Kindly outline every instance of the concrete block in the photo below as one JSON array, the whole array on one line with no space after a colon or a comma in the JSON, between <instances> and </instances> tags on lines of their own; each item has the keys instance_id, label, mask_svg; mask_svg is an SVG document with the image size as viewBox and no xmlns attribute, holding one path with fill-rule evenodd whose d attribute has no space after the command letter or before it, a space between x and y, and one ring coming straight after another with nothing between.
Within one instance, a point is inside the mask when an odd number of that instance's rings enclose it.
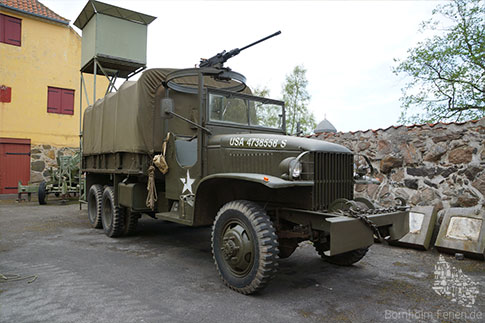
<instances>
[{"instance_id":1,"label":"concrete block","mask_svg":"<svg viewBox=\"0 0 485 323\"><path fill-rule=\"evenodd\" d=\"M437 219L437 211L435 206L415 206L410 210L409 221L410 232L399 240L390 242L390 244L394 245L414 248L424 250L428 250L430 245L434 227Z\"/></svg>"},{"instance_id":2,"label":"concrete block","mask_svg":"<svg viewBox=\"0 0 485 323\"><path fill-rule=\"evenodd\" d=\"M484 259L485 245L485 212L470 208L450 208L445 212L435 245L440 252L453 253L459 252L470 258L475 258Z\"/></svg>"}]
</instances>

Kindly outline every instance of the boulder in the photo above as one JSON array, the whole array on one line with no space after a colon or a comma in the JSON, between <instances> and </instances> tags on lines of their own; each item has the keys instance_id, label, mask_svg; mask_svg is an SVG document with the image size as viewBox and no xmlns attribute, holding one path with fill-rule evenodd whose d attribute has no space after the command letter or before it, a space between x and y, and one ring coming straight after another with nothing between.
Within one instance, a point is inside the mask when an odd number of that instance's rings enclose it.
<instances>
[{"instance_id":1,"label":"boulder","mask_svg":"<svg viewBox=\"0 0 485 323\"><path fill-rule=\"evenodd\" d=\"M469 146L462 146L452 150L449 154L448 159L450 163L457 164L461 164L470 163L472 160L474 148Z\"/></svg>"},{"instance_id":2,"label":"boulder","mask_svg":"<svg viewBox=\"0 0 485 323\"><path fill-rule=\"evenodd\" d=\"M472 186L475 188L485 197L485 172L483 172L472 182Z\"/></svg>"},{"instance_id":3,"label":"boulder","mask_svg":"<svg viewBox=\"0 0 485 323\"><path fill-rule=\"evenodd\" d=\"M414 190L418 189L419 185L418 184L418 180L416 179L405 179L404 181L404 185L409 188Z\"/></svg>"},{"instance_id":4,"label":"boulder","mask_svg":"<svg viewBox=\"0 0 485 323\"><path fill-rule=\"evenodd\" d=\"M31 170L33 171L42 172L44 170L45 166L45 165L44 161L40 160L38 160L31 163Z\"/></svg>"},{"instance_id":5,"label":"boulder","mask_svg":"<svg viewBox=\"0 0 485 323\"><path fill-rule=\"evenodd\" d=\"M427 152L424 156L423 158L425 161L432 162L436 162L440 161L441 157L447 152L447 147L441 144L440 144L438 145L433 145Z\"/></svg>"},{"instance_id":6,"label":"boulder","mask_svg":"<svg viewBox=\"0 0 485 323\"><path fill-rule=\"evenodd\" d=\"M386 174L390 172L393 168L400 167L402 167L403 161L403 159L398 157L390 156L386 156L381 160L380 164L380 168L381 172Z\"/></svg>"}]
</instances>

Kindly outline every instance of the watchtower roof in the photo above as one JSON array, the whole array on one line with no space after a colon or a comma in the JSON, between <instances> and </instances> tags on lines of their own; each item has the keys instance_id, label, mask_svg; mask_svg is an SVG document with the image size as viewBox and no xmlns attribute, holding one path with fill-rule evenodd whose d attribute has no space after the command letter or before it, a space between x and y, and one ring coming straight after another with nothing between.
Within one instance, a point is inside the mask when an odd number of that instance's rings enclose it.
<instances>
[{"instance_id":1,"label":"watchtower roof","mask_svg":"<svg viewBox=\"0 0 485 323\"><path fill-rule=\"evenodd\" d=\"M81 29L83 29L85 26L93 16L94 14L98 13L122 19L141 24L147 25L157 18L152 16L115 6L97 1L91 0L86 5L74 23L75 26Z\"/></svg>"}]
</instances>

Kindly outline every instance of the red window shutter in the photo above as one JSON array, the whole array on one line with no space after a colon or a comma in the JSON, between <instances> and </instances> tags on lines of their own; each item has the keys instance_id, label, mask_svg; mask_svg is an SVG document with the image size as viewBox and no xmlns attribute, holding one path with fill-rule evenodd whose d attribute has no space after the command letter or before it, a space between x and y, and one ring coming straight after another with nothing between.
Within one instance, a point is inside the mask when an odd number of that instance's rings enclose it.
<instances>
[{"instance_id":1,"label":"red window shutter","mask_svg":"<svg viewBox=\"0 0 485 323\"><path fill-rule=\"evenodd\" d=\"M49 87L48 88L48 95L47 112L52 113L61 113L61 96L62 90L57 88Z\"/></svg>"},{"instance_id":2,"label":"red window shutter","mask_svg":"<svg viewBox=\"0 0 485 323\"><path fill-rule=\"evenodd\" d=\"M10 103L11 101L11 88L3 85L1 86L0 87L0 102L6 103Z\"/></svg>"},{"instance_id":3,"label":"red window shutter","mask_svg":"<svg viewBox=\"0 0 485 323\"><path fill-rule=\"evenodd\" d=\"M5 25L4 31L5 29L4 38L4 42L8 44L19 46L21 46L21 19L16 18L7 16L4 16L4 27Z\"/></svg>"},{"instance_id":4,"label":"red window shutter","mask_svg":"<svg viewBox=\"0 0 485 323\"><path fill-rule=\"evenodd\" d=\"M61 109L60 113L66 114L73 115L74 111L74 90L72 90L62 89Z\"/></svg>"},{"instance_id":5,"label":"red window shutter","mask_svg":"<svg viewBox=\"0 0 485 323\"><path fill-rule=\"evenodd\" d=\"M4 43L5 41L5 16L1 14L0 15L0 42Z\"/></svg>"}]
</instances>

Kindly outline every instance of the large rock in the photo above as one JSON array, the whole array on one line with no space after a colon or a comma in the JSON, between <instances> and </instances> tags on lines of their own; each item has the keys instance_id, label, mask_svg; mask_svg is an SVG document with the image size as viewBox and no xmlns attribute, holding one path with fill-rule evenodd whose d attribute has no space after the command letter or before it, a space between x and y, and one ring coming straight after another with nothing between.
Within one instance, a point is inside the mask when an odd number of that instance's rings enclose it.
<instances>
[{"instance_id":1,"label":"large rock","mask_svg":"<svg viewBox=\"0 0 485 323\"><path fill-rule=\"evenodd\" d=\"M412 196L410 200L410 204L415 205L434 205L434 201L437 196L437 195L434 190L430 188L425 189L417 192Z\"/></svg>"},{"instance_id":2,"label":"large rock","mask_svg":"<svg viewBox=\"0 0 485 323\"><path fill-rule=\"evenodd\" d=\"M415 165L421 162L420 157L420 155L416 150L413 145L403 144L400 147L403 158L406 165Z\"/></svg>"},{"instance_id":3,"label":"large rock","mask_svg":"<svg viewBox=\"0 0 485 323\"><path fill-rule=\"evenodd\" d=\"M384 155L389 154L392 150L392 146L390 142L386 140L379 140L377 150L379 154Z\"/></svg>"},{"instance_id":4,"label":"large rock","mask_svg":"<svg viewBox=\"0 0 485 323\"><path fill-rule=\"evenodd\" d=\"M416 190L417 188L418 190L418 180L416 179L405 179L404 181L404 185L408 188Z\"/></svg>"},{"instance_id":5,"label":"large rock","mask_svg":"<svg viewBox=\"0 0 485 323\"><path fill-rule=\"evenodd\" d=\"M379 185L377 184L370 184L368 185L367 186L367 195L372 199L374 198L375 194L379 187Z\"/></svg>"},{"instance_id":6,"label":"large rock","mask_svg":"<svg viewBox=\"0 0 485 323\"><path fill-rule=\"evenodd\" d=\"M443 170L440 174L445 178L446 178L457 171L459 169L455 166L451 167L444 169Z\"/></svg>"},{"instance_id":7,"label":"large rock","mask_svg":"<svg viewBox=\"0 0 485 323\"><path fill-rule=\"evenodd\" d=\"M398 182L402 182L404 178L404 171L401 167L400 169L396 169L391 173L391 177L392 181Z\"/></svg>"},{"instance_id":8,"label":"large rock","mask_svg":"<svg viewBox=\"0 0 485 323\"><path fill-rule=\"evenodd\" d=\"M467 167L465 170L460 172L460 174L465 174L466 177L471 181L473 181L478 173L480 173L483 169L483 168L475 166L472 165L472 166Z\"/></svg>"},{"instance_id":9,"label":"large rock","mask_svg":"<svg viewBox=\"0 0 485 323\"><path fill-rule=\"evenodd\" d=\"M55 159L56 157L55 158L55 154L54 150L50 150L44 155L50 159Z\"/></svg>"},{"instance_id":10,"label":"large rock","mask_svg":"<svg viewBox=\"0 0 485 323\"><path fill-rule=\"evenodd\" d=\"M406 170L407 174L412 176L425 177L433 178L435 176L440 174L442 169L443 168L429 167L425 167L409 168L409 166Z\"/></svg>"},{"instance_id":11,"label":"large rock","mask_svg":"<svg viewBox=\"0 0 485 323\"><path fill-rule=\"evenodd\" d=\"M369 148L370 147L370 143L367 141L362 141L358 143L357 147L359 151L363 151Z\"/></svg>"},{"instance_id":12,"label":"large rock","mask_svg":"<svg viewBox=\"0 0 485 323\"><path fill-rule=\"evenodd\" d=\"M455 132L456 133L446 133L442 131L440 132L438 132L437 135L432 138L432 139L434 143L443 142L449 142L453 140L457 140L461 138L463 134L459 133Z\"/></svg>"},{"instance_id":13,"label":"large rock","mask_svg":"<svg viewBox=\"0 0 485 323\"><path fill-rule=\"evenodd\" d=\"M36 172L31 172L30 182L33 183L38 183L43 181L44 180L44 176L43 178L42 173Z\"/></svg>"},{"instance_id":14,"label":"large rock","mask_svg":"<svg viewBox=\"0 0 485 323\"><path fill-rule=\"evenodd\" d=\"M381 172L386 174L390 172L391 170L392 169L398 167L402 167L403 161L403 159L398 157L390 156L386 156L381 160L380 164L380 168Z\"/></svg>"},{"instance_id":15,"label":"large rock","mask_svg":"<svg viewBox=\"0 0 485 323\"><path fill-rule=\"evenodd\" d=\"M470 194L464 193L457 196L458 197L452 199L451 206L454 207L472 207L477 205L479 201L479 198Z\"/></svg>"},{"instance_id":16,"label":"large rock","mask_svg":"<svg viewBox=\"0 0 485 323\"><path fill-rule=\"evenodd\" d=\"M485 172L482 172L480 176L479 176L472 182L472 186L475 187L485 198Z\"/></svg>"},{"instance_id":17,"label":"large rock","mask_svg":"<svg viewBox=\"0 0 485 323\"><path fill-rule=\"evenodd\" d=\"M45 166L45 165L44 161L40 160L38 160L31 163L31 170L33 171L42 172L44 170Z\"/></svg>"},{"instance_id":18,"label":"large rock","mask_svg":"<svg viewBox=\"0 0 485 323\"><path fill-rule=\"evenodd\" d=\"M472 160L474 148L469 146L464 146L453 149L450 153L448 157L449 162L455 164L459 164L470 163Z\"/></svg>"},{"instance_id":19,"label":"large rock","mask_svg":"<svg viewBox=\"0 0 485 323\"><path fill-rule=\"evenodd\" d=\"M433 145L427 152L424 156L423 158L425 161L432 162L436 162L440 161L441 157L447 152L447 148L443 145L439 144L440 145Z\"/></svg>"}]
</instances>

